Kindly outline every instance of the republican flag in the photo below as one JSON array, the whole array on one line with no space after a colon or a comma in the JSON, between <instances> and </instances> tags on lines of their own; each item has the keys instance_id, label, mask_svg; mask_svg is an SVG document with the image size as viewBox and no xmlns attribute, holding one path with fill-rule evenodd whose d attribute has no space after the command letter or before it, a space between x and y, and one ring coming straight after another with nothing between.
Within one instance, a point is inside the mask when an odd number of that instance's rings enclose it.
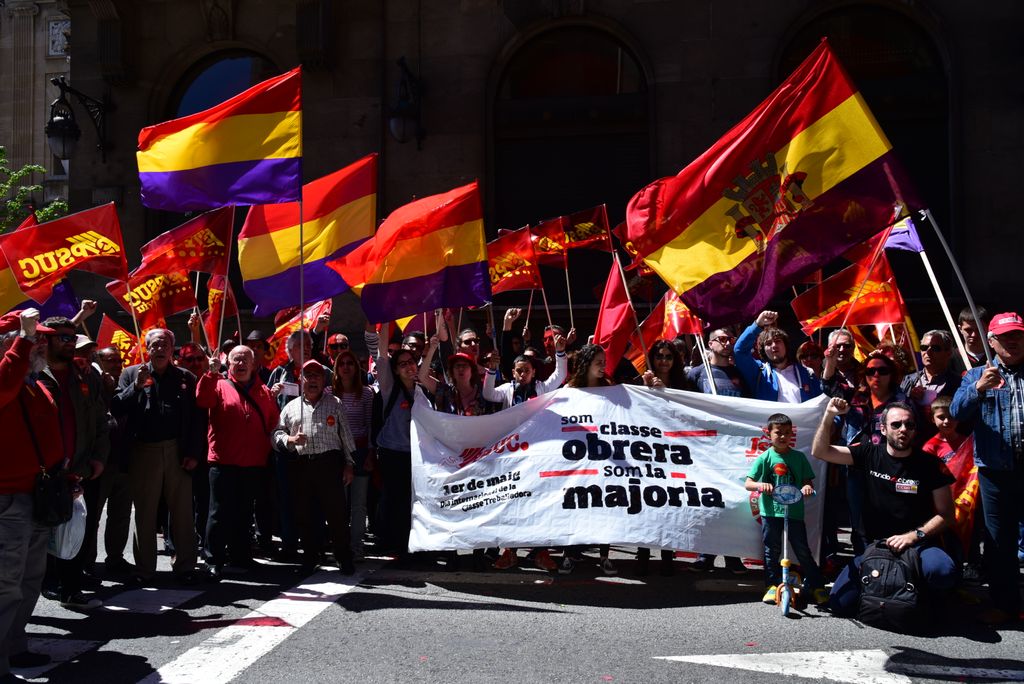
<instances>
[{"instance_id":1,"label":"republican flag","mask_svg":"<svg viewBox=\"0 0 1024 684\"><path fill-rule=\"evenodd\" d=\"M491 293L478 184L474 183L444 193L420 199L397 209L384 221L374 236L348 254L326 263L360 294L364 312L370 322L386 322L438 308L482 305L490 300Z\"/></svg>"},{"instance_id":2,"label":"republican flag","mask_svg":"<svg viewBox=\"0 0 1024 684\"><path fill-rule=\"evenodd\" d=\"M903 323L905 314L905 306L896 284L895 278L884 252L880 252L873 266L871 262L872 255L830 277L818 285L797 296L792 302L792 307L805 334L810 335L813 331L827 327L839 327L845 319L848 325L871 325L883 323Z\"/></svg>"},{"instance_id":3,"label":"republican flag","mask_svg":"<svg viewBox=\"0 0 1024 684\"><path fill-rule=\"evenodd\" d=\"M908 217L893 225L888 232L883 230L870 240L856 245L843 254L844 258L852 262L859 261L873 252L880 241L884 240L884 249L893 249L920 253L924 250L912 219Z\"/></svg>"},{"instance_id":4,"label":"republican flag","mask_svg":"<svg viewBox=\"0 0 1024 684\"><path fill-rule=\"evenodd\" d=\"M150 241L141 248L142 262L132 275L173 273L179 271L196 271L217 274L226 274L228 270L229 255L234 219L234 207L229 205L200 215Z\"/></svg>"},{"instance_id":5,"label":"republican flag","mask_svg":"<svg viewBox=\"0 0 1024 684\"><path fill-rule=\"evenodd\" d=\"M696 314L715 325L750 319L765 308L771 297L893 222L895 207L916 205L883 132L824 40L794 73L749 115L676 176L658 180L634 195L627 208L627 240Z\"/></svg>"},{"instance_id":6,"label":"republican flag","mask_svg":"<svg viewBox=\"0 0 1024 684\"><path fill-rule=\"evenodd\" d=\"M194 290L187 271L178 271L166 274L137 274L133 272L128 281L116 280L108 283L105 288L125 310L134 314L140 328L145 329L164 326L165 317L196 306Z\"/></svg>"},{"instance_id":7,"label":"republican flag","mask_svg":"<svg viewBox=\"0 0 1024 684\"><path fill-rule=\"evenodd\" d=\"M45 302L50 296L54 286L71 270L84 270L115 279L126 279L128 271L121 232L114 204L110 203L0 236L0 248L5 256L15 283L22 293L17 301L22 301L26 296L38 302ZM4 275L0 275L0 290L5 298L18 295L11 288L11 280Z\"/></svg>"},{"instance_id":8,"label":"republican flag","mask_svg":"<svg viewBox=\"0 0 1024 684\"><path fill-rule=\"evenodd\" d=\"M219 340L220 324L222 319L236 316L238 312L237 303L227 278L221 275L215 275L210 277L207 283L208 296L207 301L208 309L202 313L202 321L210 348L214 350L219 349L220 339Z\"/></svg>"},{"instance_id":9,"label":"republican flag","mask_svg":"<svg viewBox=\"0 0 1024 684\"><path fill-rule=\"evenodd\" d=\"M243 289L256 305L255 315L266 316L299 302L300 247L304 274L304 297L307 302L329 298L349 290L351 285L325 263L345 255L373 236L376 224L377 154L372 154L352 164L306 185L303 191L302 241L299 240L300 207L298 202L251 207L239 237L239 263L243 280Z\"/></svg>"},{"instance_id":10,"label":"republican flag","mask_svg":"<svg viewBox=\"0 0 1024 684\"><path fill-rule=\"evenodd\" d=\"M212 108L192 115L144 128L139 134L137 158L143 205L150 208L178 212L211 209L231 205L251 205L298 201L301 197L302 174L301 109L301 68L297 68L263 82Z\"/></svg>"},{"instance_id":11,"label":"republican flag","mask_svg":"<svg viewBox=\"0 0 1024 684\"><path fill-rule=\"evenodd\" d=\"M487 244L488 264L492 294L519 289L541 289L542 284L529 228L523 228L518 230L507 232L495 240Z\"/></svg>"},{"instance_id":12,"label":"republican flag","mask_svg":"<svg viewBox=\"0 0 1024 684\"><path fill-rule=\"evenodd\" d=\"M267 366L271 368L287 363L288 359L285 342L290 334L300 329L312 330L321 315L331 315L332 301L328 299L314 304L300 311L278 326L273 334L268 338L267 343L269 349L268 356L271 360Z\"/></svg>"},{"instance_id":13,"label":"republican flag","mask_svg":"<svg viewBox=\"0 0 1024 684\"><path fill-rule=\"evenodd\" d=\"M611 377L636 328L636 315L630 302L616 255L609 272L594 332L594 343L604 348L606 360L606 374Z\"/></svg>"},{"instance_id":14,"label":"republican flag","mask_svg":"<svg viewBox=\"0 0 1024 684\"><path fill-rule=\"evenodd\" d=\"M122 367L135 364L141 362L139 339L133 334L116 323L104 313L97 333L96 340L99 350L111 346L118 350L122 361Z\"/></svg>"}]
</instances>

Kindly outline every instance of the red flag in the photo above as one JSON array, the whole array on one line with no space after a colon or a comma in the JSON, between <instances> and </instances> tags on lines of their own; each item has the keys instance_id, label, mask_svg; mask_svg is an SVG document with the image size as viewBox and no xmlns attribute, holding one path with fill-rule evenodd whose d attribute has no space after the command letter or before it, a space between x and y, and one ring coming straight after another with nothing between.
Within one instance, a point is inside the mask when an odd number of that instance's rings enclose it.
<instances>
[{"instance_id":1,"label":"red flag","mask_svg":"<svg viewBox=\"0 0 1024 684\"><path fill-rule=\"evenodd\" d=\"M506 233L497 239L487 244L489 273L490 277L492 294L519 289L542 289L542 284L529 228L524 228Z\"/></svg>"},{"instance_id":2,"label":"red flag","mask_svg":"<svg viewBox=\"0 0 1024 684\"><path fill-rule=\"evenodd\" d=\"M646 370L646 358L644 358L643 349L649 349L657 340L671 340L682 334L701 335L703 328L702 321L688 309L673 291L668 290L647 318L641 323L639 334L634 332L630 339L631 347L626 356L641 374ZM641 334L643 339L643 345L639 344Z\"/></svg>"},{"instance_id":3,"label":"red flag","mask_svg":"<svg viewBox=\"0 0 1024 684\"><path fill-rule=\"evenodd\" d=\"M613 248L610 237L610 231L607 214L606 205L602 204L592 208L573 213L565 217L562 226L565 233L565 245L567 249L578 248L598 249L611 252Z\"/></svg>"},{"instance_id":4,"label":"red flag","mask_svg":"<svg viewBox=\"0 0 1024 684\"><path fill-rule=\"evenodd\" d=\"M268 355L271 359L268 367L275 367L288 361L285 342L290 334L302 327L307 330L312 330L321 315L330 315L332 307L332 300L328 299L314 304L308 307L303 311L297 313L277 328L267 341L269 349Z\"/></svg>"},{"instance_id":5,"label":"red flag","mask_svg":"<svg viewBox=\"0 0 1024 684\"><path fill-rule=\"evenodd\" d=\"M848 267L792 300L792 307L804 331L808 335L819 328L839 326L845 318L848 325L865 325L900 322L904 320L904 305L885 254L881 252L869 274L870 258Z\"/></svg>"},{"instance_id":6,"label":"red flag","mask_svg":"<svg viewBox=\"0 0 1024 684\"><path fill-rule=\"evenodd\" d=\"M162 327L161 321L170 315L197 306L193 288L186 271L179 271L174 273L153 275L131 275L128 281L114 280L107 284L106 289L127 312L134 312L140 328Z\"/></svg>"},{"instance_id":7,"label":"red flag","mask_svg":"<svg viewBox=\"0 0 1024 684\"><path fill-rule=\"evenodd\" d=\"M96 338L98 348L115 347L119 351L123 366L131 365L140 362L138 357L139 347L139 340L135 335L117 324L104 313Z\"/></svg>"},{"instance_id":8,"label":"red flag","mask_svg":"<svg viewBox=\"0 0 1024 684\"><path fill-rule=\"evenodd\" d=\"M219 335L220 321L224 318L235 316L238 312L237 304L229 283L226 277L221 275L214 275L209 278L207 285L208 291L208 309L201 315L208 342L212 350L219 349Z\"/></svg>"},{"instance_id":9,"label":"red flag","mask_svg":"<svg viewBox=\"0 0 1024 684\"><path fill-rule=\"evenodd\" d=\"M160 235L141 248L142 263L132 274L162 274L180 271L198 271L216 274L226 274L228 270L228 254L234 220L234 206L227 206L202 214L171 230Z\"/></svg>"},{"instance_id":10,"label":"red flag","mask_svg":"<svg viewBox=\"0 0 1024 684\"><path fill-rule=\"evenodd\" d=\"M127 279L128 272L121 232L114 204L110 203L58 219L0 236L0 246L22 291L36 301L46 301L52 292L53 286L71 270L84 270L115 279Z\"/></svg>"},{"instance_id":11,"label":"red flag","mask_svg":"<svg viewBox=\"0 0 1024 684\"><path fill-rule=\"evenodd\" d=\"M23 222L17 226L14 230L18 231L33 227L38 224L36 217L34 212L30 212Z\"/></svg>"},{"instance_id":12,"label":"red flag","mask_svg":"<svg viewBox=\"0 0 1024 684\"><path fill-rule=\"evenodd\" d=\"M952 486L952 495L954 499L954 507L955 521L952 528L962 543L965 553L969 547L974 529L974 517L979 494L978 470L974 460L974 439L972 435L963 441L946 465L957 480Z\"/></svg>"},{"instance_id":13,"label":"red flag","mask_svg":"<svg viewBox=\"0 0 1024 684\"><path fill-rule=\"evenodd\" d=\"M613 261L607 280L594 333L594 342L604 348L606 359L606 374L611 377L635 329L635 313L629 301L617 258Z\"/></svg>"},{"instance_id":14,"label":"red flag","mask_svg":"<svg viewBox=\"0 0 1024 684\"><path fill-rule=\"evenodd\" d=\"M530 228L538 263L549 266L567 268L566 253L566 234L563 226L565 221L564 217L553 218Z\"/></svg>"}]
</instances>

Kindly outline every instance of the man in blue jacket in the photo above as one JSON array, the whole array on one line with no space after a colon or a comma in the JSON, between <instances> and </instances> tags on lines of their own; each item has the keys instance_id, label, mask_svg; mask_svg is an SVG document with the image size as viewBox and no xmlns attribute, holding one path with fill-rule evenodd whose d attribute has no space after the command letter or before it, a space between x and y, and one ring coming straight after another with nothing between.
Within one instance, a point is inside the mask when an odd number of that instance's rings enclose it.
<instances>
[{"instance_id":1,"label":"man in blue jacket","mask_svg":"<svg viewBox=\"0 0 1024 684\"><path fill-rule=\"evenodd\" d=\"M977 467L986 527L991 538L991 549L986 548L990 561L990 594L995 607L981 616L983 620L992 624L1002 624L1019 620L1020 604L1017 557L1019 523L1024 520L1024 320L1015 312L994 315L988 327L988 342L995 354L994 363L973 368L966 373L953 399L951 412L958 421L974 420L974 459Z\"/></svg>"},{"instance_id":2,"label":"man in blue jacket","mask_svg":"<svg viewBox=\"0 0 1024 684\"><path fill-rule=\"evenodd\" d=\"M821 394L820 382L807 368L795 362L791 353L788 334L777 326L778 313L774 311L762 311L756 319L739 337L734 348L735 365L741 373L754 398L785 403L800 403ZM755 359L753 353L755 344L760 353L761 360Z\"/></svg>"}]
</instances>

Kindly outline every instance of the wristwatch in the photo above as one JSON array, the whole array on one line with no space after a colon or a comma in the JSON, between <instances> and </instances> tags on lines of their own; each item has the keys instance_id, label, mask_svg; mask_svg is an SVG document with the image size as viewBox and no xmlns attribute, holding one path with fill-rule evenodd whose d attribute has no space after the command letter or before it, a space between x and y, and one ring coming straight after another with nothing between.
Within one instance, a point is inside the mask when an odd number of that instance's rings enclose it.
<instances>
[{"instance_id":1,"label":"wristwatch","mask_svg":"<svg viewBox=\"0 0 1024 684\"><path fill-rule=\"evenodd\" d=\"M915 532L916 532L916 538L917 542L921 542L925 539L927 535L926 534L922 529L918 528Z\"/></svg>"}]
</instances>

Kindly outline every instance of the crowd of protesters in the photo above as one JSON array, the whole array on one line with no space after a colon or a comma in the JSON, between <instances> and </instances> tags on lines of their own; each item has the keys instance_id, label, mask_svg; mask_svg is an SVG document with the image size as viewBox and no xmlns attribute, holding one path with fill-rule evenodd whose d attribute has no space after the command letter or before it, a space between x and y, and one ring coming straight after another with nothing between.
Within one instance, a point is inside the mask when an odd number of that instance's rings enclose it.
<instances>
[{"instance_id":1,"label":"crowd of protesters","mask_svg":"<svg viewBox=\"0 0 1024 684\"><path fill-rule=\"evenodd\" d=\"M28 652L24 627L41 593L68 609L89 611L102 602L84 589L98 576L139 587L170 582L189 585L250 572L260 556L294 564L304 573L326 562L351 575L372 541L376 555L393 555L401 566L425 560L407 552L411 520L411 419L418 385L434 410L472 417L501 411L561 387L596 387L616 382L797 404L824 393L831 397L811 455L829 462L826 482L797 484L827 491L821 554L823 574L835 578L831 607L841 614L850 604L850 574L867 545L882 539L895 548L913 544L928 550L925 577L938 593L965 579L987 579L994 604L984 618L997 624L1019 620L1018 564L1024 506L1024 323L1017 314L981 315L981 330L968 309L961 313L959 331L930 330L920 337L920 369L904 347L886 342L858 360L854 334L844 328L799 344L780 326L778 313L765 310L743 331L719 327L708 334L703 358L690 336L656 342L647 352L643 374L626 360L608 370L602 347L576 343L576 331L548 325L539 349L530 345L529 329L515 329L522 311L508 309L498 339L469 327L456 331L451 319L437 312L431 336L416 332L393 338L388 325L363 332L367 356L359 357L344 333L329 333L329 318L286 339L287 362L270 369L267 338L257 330L211 354L197 341L197 320L190 321L194 339L180 343L169 329L151 329L145 336L147 362L122 368L117 348L99 348L75 329L96 307L86 301L77 317L40 320L32 309L0 317L0 416L8 446L0 472L0 526L3 573L0 577L0 668L41 665L46 656ZM46 555L49 529L33 522L32 492L37 471L63 464L88 506L87 537L76 557L60 561ZM949 476L942 465L973 432L981 495L974 537L967 555L950 538ZM479 549L471 555L475 570L504 570L527 560L548 572L571 573L586 556L583 547L529 550L524 560L515 549ZM871 472L895 467L920 469L921 500L893 502ZM764 524L766 602L773 602L778 577L779 525ZM714 571L716 559L706 555L681 565L674 550L661 550L661 573ZM840 526L850 524L854 563L844 568L838 562ZM170 578L157 575L158 532L172 557ZM598 548L597 571L612 575L620 571L604 546ZM650 549L639 548L633 569L639 576L649 573ZM787 420L782 406L766 428L785 437ZM816 602L827 600L816 567L808 575ZM972 367L964 369L952 335L961 334ZM739 574L749 571L740 558L725 558L724 570ZM104 560L97 557L99 519L105 509ZM771 487L753 470L747 488L767 493ZM440 556L449 569L459 566L457 553ZM782 441L768 458L787 458ZM125 553L133 519L132 563ZM985 344L995 357L987 365Z\"/></svg>"}]
</instances>

